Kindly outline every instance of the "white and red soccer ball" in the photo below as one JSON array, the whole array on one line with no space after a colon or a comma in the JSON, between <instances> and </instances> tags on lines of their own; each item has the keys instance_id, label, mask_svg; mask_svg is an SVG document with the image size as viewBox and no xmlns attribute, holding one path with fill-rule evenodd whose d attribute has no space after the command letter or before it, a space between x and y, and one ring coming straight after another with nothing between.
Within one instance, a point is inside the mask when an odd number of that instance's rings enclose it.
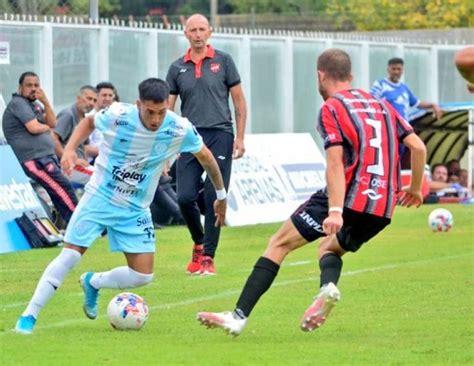
<instances>
[{"instance_id":1,"label":"white and red soccer ball","mask_svg":"<svg viewBox=\"0 0 474 366\"><path fill-rule=\"evenodd\" d=\"M445 232L451 229L453 225L454 221L453 220L453 216L449 210L442 208L437 208L431 212L428 218L428 224L432 231L437 232Z\"/></svg>"},{"instance_id":2,"label":"white and red soccer ball","mask_svg":"<svg viewBox=\"0 0 474 366\"><path fill-rule=\"evenodd\" d=\"M140 330L148 318L148 306L142 297L136 294L128 292L117 294L110 302L107 310L110 323L114 329L121 330Z\"/></svg>"}]
</instances>

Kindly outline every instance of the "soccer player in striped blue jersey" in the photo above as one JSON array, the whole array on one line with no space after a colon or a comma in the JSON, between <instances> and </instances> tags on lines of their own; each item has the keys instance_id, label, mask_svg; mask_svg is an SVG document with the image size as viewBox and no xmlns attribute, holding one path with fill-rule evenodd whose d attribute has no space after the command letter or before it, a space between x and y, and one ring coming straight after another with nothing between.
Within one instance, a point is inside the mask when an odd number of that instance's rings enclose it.
<instances>
[{"instance_id":1,"label":"soccer player in striped blue jersey","mask_svg":"<svg viewBox=\"0 0 474 366\"><path fill-rule=\"evenodd\" d=\"M375 81L370 90L370 94L378 98L387 100L397 111L404 119L408 121L410 108L432 109L435 116L439 119L443 113L439 106L435 103L419 100L405 83L401 81L403 71L404 63L403 59L396 57L389 59L387 70L388 74L387 78L382 79Z\"/></svg>"},{"instance_id":2,"label":"soccer player in striped blue jersey","mask_svg":"<svg viewBox=\"0 0 474 366\"><path fill-rule=\"evenodd\" d=\"M215 224L219 226L224 223L226 208L226 194L223 180L217 162L192 124L187 120L168 110L169 87L164 80L150 78L139 84L139 99L135 104L113 103L110 107L82 120L74 132L64 150L61 165L66 174L71 172L77 159L76 149L96 127L103 133L104 139L100 146L93 176L85 188L85 193L73 214L65 234L65 245L60 253L48 266L41 277L31 300L14 328L18 333L27 334L32 333L39 313L61 284L66 276L78 263L81 257L100 234L106 229L112 251L123 252L128 265L100 273L86 272L80 278L85 297L83 309L87 317L94 320L97 316L97 302L100 288L132 288L146 285L152 281L155 246L155 235L149 207L154 195L159 179L169 160L174 158L178 153L187 152L194 154L207 173L218 193L214 205L216 219Z\"/></svg>"}]
</instances>

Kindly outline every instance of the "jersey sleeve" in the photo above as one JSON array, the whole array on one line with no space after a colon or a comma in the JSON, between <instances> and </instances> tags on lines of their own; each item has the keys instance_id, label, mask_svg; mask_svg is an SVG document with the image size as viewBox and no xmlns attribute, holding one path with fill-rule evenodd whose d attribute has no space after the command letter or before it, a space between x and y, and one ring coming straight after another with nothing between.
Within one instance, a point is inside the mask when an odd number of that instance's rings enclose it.
<instances>
[{"instance_id":1,"label":"jersey sleeve","mask_svg":"<svg viewBox=\"0 0 474 366\"><path fill-rule=\"evenodd\" d=\"M24 125L37 117L31 108L25 100L18 98L14 98L10 106L13 115L18 118L23 125Z\"/></svg>"},{"instance_id":2,"label":"jersey sleeve","mask_svg":"<svg viewBox=\"0 0 474 366\"><path fill-rule=\"evenodd\" d=\"M409 98L409 106L412 107L417 107L420 102L420 101L407 86L406 88Z\"/></svg>"},{"instance_id":3,"label":"jersey sleeve","mask_svg":"<svg viewBox=\"0 0 474 366\"><path fill-rule=\"evenodd\" d=\"M226 61L226 84L228 88L232 88L232 87L241 83L241 80L240 75L234 62L231 56L227 54Z\"/></svg>"},{"instance_id":4,"label":"jersey sleeve","mask_svg":"<svg viewBox=\"0 0 474 366\"><path fill-rule=\"evenodd\" d=\"M378 81L375 81L370 89L369 93L375 97L379 99L382 99L383 97L382 89L382 85L380 80L376 80Z\"/></svg>"},{"instance_id":5,"label":"jersey sleeve","mask_svg":"<svg viewBox=\"0 0 474 366\"><path fill-rule=\"evenodd\" d=\"M170 90L170 94L174 95L178 95L179 93L178 86L176 80L176 68L173 63L172 66L171 64L167 73L166 80L169 86Z\"/></svg>"},{"instance_id":6,"label":"jersey sleeve","mask_svg":"<svg viewBox=\"0 0 474 366\"><path fill-rule=\"evenodd\" d=\"M94 122L95 126L100 132L104 132L109 129L111 124L113 124L120 114L121 110L121 103L115 102L113 104L95 113L94 118Z\"/></svg>"},{"instance_id":7,"label":"jersey sleeve","mask_svg":"<svg viewBox=\"0 0 474 366\"><path fill-rule=\"evenodd\" d=\"M188 125L186 129L186 133L181 147L181 152L197 153L198 152L202 149L203 145L203 141L201 136L197 131L194 125L193 125L188 121Z\"/></svg>"},{"instance_id":8,"label":"jersey sleeve","mask_svg":"<svg viewBox=\"0 0 474 366\"><path fill-rule=\"evenodd\" d=\"M72 133L73 129L72 121L68 113L64 112L60 112L57 117L57 121L56 126L54 129L55 133L60 136L61 140L62 143L66 143L66 142Z\"/></svg>"},{"instance_id":9,"label":"jersey sleeve","mask_svg":"<svg viewBox=\"0 0 474 366\"><path fill-rule=\"evenodd\" d=\"M399 141L403 141L403 139L407 136L412 133L414 133L413 127L402 117L395 110L397 122L397 133Z\"/></svg>"},{"instance_id":10,"label":"jersey sleeve","mask_svg":"<svg viewBox=\"0 0 474 366\"><path fill-rule=\"evenodd\" d=\"M320 112L317 129L323 140L325 150L326 149L332 146L338 145L342 145L343 140L339 124L337 120L337 112L335 108L327 103L325 103L322 107Z\"/></svg>"}]
</instances>

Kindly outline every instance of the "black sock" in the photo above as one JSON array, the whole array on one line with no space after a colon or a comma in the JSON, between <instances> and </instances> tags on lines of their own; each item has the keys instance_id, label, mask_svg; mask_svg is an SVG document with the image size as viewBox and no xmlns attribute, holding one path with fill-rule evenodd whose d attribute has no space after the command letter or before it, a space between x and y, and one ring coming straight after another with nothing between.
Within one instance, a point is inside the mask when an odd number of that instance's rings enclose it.
<instances>
[{"instance_id":1,"label":"black sock","mask_svg":"<svg viewBox=\"0 0 474 366\"><path fill-rule=\"evenodd\" d=\"M248 317L261 296L269 289L277 274L280 266L268 258L260 257L257 261L252 272L247 280L239 298L234 313L241 317L243 316Z\"/></svg>"},{"instance_id":2,"label":"black sock","mask_svg":"<svg viewBox=\"0 0 474 366\"><path fill-rule=\"evenodd\" d=\"M337 284L341 273L342 265L342 260L340 256L334 253L327 253L320 258L319 262L320 270L321 270L320 277L320 287L329 283L329 282L333 282L336 286Z\"/></svg>"}]
</instances>

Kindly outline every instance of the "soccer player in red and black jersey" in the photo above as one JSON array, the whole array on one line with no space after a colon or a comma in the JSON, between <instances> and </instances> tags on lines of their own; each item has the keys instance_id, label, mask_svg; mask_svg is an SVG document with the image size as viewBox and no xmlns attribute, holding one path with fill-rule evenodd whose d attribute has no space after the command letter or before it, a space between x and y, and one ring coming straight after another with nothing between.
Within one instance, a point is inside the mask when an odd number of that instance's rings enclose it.
<instances>
[{"instance_id":1,"label":"soccer player in red and black jersey","mask_svg":"<svg viewBox=\"0 0 474 366\"><path fill-rule=\"evenodd\" d=\"M376 99L363 90L352 88L351 61L347 53L339 49L328 49L318 57L317 70L319 91L326 103L321 107L318 129L324 140L327 162L326 173L327 187L315 193L294 212L271 239L265 252L257 261L243 289L234 311L217 313L203 312L197 314L197 320L209 327L219 327L234 335L241 333L252 310L262 295L269 289L277 274L281 263L290 252L319 238L320 289L319 294L306 311L301 322L301 330L310 332L322 325L331 310L340 298L340 292L336 286L342 270L342 256L347 252L355 252L365 243L386 227L389 223L397 201L403 206L419 206L422 202L421 186L426 156L425 146L407 122L385 101ZM410 186L400 188L398 147L401 142L411 151L412 178Z\"/></svg>"}]
</instances>

